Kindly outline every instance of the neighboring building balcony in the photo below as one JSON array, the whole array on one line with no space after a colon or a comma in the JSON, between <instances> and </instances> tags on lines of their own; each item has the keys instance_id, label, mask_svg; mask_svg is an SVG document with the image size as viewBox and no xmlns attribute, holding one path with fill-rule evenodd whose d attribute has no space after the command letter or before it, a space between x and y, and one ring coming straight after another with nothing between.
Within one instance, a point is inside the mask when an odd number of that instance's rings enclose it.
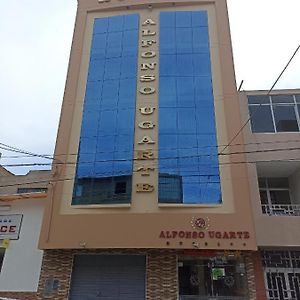
<instances>
[{"instance_id":1,"label":"neighboring building balcony","mask_svg":"<svg viewBox=\"0 0 300 300\"><path fill-rule=\"evenodd\" d=\"M299 229L300 221L300 169L299 162L291 161L285 161L281 162L275 161L256 163L256 169L252 168L253 174L251 182L252 186L252 198L254 218L257 237L257 242L259 247L300 247L300 241Z\"/></svg>"},{"instance_id":2,"label":"neighboring building balcony","mask_svg":"<svg viewBox=\"0 0 300 300\"><path fill-rule=\"evenodd\" d=\"M273 216L300 216L300 205L293 197L292 192L288 178L259 178L259 188L262 213L266 215Z\"/></svg>"},{"instance_id":3,"label":"neighboring building balcony","mask_svg":"<svg viewBox=\"0 0 300 300\"><path fill-rule=\"evenodd\" d=\"M271 216L300 216L300 204L295 205L289 204L291 205L281 204L283 205L273 204L268 204L266 205L262 204L262 213Z\"/></svg>"}]
</instances>

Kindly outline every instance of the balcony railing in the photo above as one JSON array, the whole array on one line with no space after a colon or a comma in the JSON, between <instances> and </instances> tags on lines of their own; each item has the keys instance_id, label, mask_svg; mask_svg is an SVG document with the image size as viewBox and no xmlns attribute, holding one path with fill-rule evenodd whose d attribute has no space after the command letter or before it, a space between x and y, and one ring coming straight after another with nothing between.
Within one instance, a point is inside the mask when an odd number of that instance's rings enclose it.
<instances>
[{"instance_id":1,"label":"balcony railing","mask_svg":"<svg viewBox=\"0 0 300 300\"><path fill-rule=\"evenodd\" d=\"M289 205L283 204L282 205L276 204L272 205L262 205L262 210L263 214L266 214L272 216L300 216L300 204L293 204Z\"/></svg>"}]
</instances>

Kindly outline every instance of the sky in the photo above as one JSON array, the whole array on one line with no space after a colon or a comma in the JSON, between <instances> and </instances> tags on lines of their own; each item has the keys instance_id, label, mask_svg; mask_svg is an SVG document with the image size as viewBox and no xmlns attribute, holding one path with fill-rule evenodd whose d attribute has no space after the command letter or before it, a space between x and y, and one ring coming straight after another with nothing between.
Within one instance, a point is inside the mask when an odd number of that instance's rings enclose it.
<instances>
[{"instance_id":1,"label":"sky","mask_svg":"<svg viewBox=\"0 0 300 300\"><path fill-rule=\"evenodd\" d=\"M33 0L10 1L0 0L0 143L5 144L39 154L53 154L65 84L77 4L77 0L53 0L49 1ZM247 90L270 89L274 82L297 47L300 43L300 23L299 18L300 0L228 0L228 4L237 86L244 79L243 89ZM275 88L300 88L300 50L292 63L278 83ZM20 157L20 154L1 150L0 164L5 165L34 163L41 162L51 164L51 160ZM24 174L34 167L6 167L16 174ZM38 169L49 168L51 166L37 166Z\"/></svg>"}]
</instances>

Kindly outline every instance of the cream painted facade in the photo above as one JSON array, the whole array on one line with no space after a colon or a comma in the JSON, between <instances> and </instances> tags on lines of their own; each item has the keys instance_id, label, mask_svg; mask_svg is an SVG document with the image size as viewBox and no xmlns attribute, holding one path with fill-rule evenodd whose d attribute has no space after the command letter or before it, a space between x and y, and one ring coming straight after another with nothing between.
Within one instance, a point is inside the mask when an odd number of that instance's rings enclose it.
<instances>
[{"instance_id":1,"label":"cream painted facade","mask_svg":"<svg viewBox=\"0 0 300 300\"><path fill-rule=\"evenodd\" d=\"M247 161L255 163L248 164L249 178L253 213L254 217L257 236L257 243L259 247L270 248L274 247L277 248L286 249L300 246L300 234L299 236L300 218L299 214L300 196L299 190L300 182L300 165L299 161L300 153L300 132L260 133L251 133L250 122L243 131L244 138L246 143ZM291 202L298 214L291 211L284 212L284 209L274 207L275 211L268 214L263 213L259 191L258 178L286 178L289 183ZM247 101L247 95L267 95L268 91L248 91L240 94L242 112L242 116L245 121L249 119L249 113ZM300 94L300 89L295 89L291 90L273 90L270 95L295 95Z\"/></svg>"},{"instance_id":2,"label":"cream painted facade","mask_svg":"<svg viewBox=\"0 0 300 300\"><path fill-rule=\"evenodd\" d=\"M19 231L19 238L8 240L9 244L5 250L0 275L0 295L4 292L35 292L37 291L43 255L43 251L38 249L38 241L46 199L46 192L27 192L24 189L34 189L38 190L47 188L50 172L48 171L32 171L25 175L15 175L9 172L0 166L0 214L1 222L7 217L14 215L21 216L21 221ZM2 250L4 241L2 237L0 241ZM20 188L23 190L22 194Z\"/></svg>"},{"instance_id":3,"label":"cream painted facade","mask_svg":"<svg viewBox=\"0 0 300 300\"><path fill-rule=\"evenodd\" d=\"M0 209L4 206L10 206L9 210L1 212L1 215L19 214L23 215L19 239L10 241L10 245L5 251L3 263L0 274L0 292L35 292L37 291L43 255L43 251L37 248L43 213L45 205L45 199L27 199L25 200L17 200L4 205L0 204Z\"/></svg>"},{"instance_id":4,"label":"cream painted facade","mask_svg":"<svg viewBox=\"0 0 300 300\"><path fill-rule=\"evenodd\" d=\"M138 173L138 168L157 166L157 144L139 143L145 135L139 124L144 120L143 115L139 113L145 105L157 107L157 96L159 92L158 80L151 87L156 91L146 90L142 94L143 82L138 80L137 97L135 139L135 159L131 205L91 205L77 206L71 205L77 157L73 154L78 152L79 138L88 68L93 20L97 17L113 16L130 13L140 13L141 25L150 18L156 23L160 11L204 10L208 12L211 64L212 72L218 145L226 145L241 126L239 99L236 91L226 3L225 1L203 1L199 0L185 1L152 1L151 7L147 2L133 1L114 1L99 3L92 1L83 1L79 2L69 69L55 153L56 157L65 158L61 161L68 164L55 166L52 176L54 183L50 190L39 246L44 249L63 248L159 248L194 249L194 240L175 238L170 242L160 237L162 231L192 231L191 221L198 217L208 221L211 235L206 231L205 238L200 241L200 249L215 249L252 250L256 249L255 236L251 211L247 168L243 165L234 164L234 160L244 160L246 155L220 155L219 160L223 203L216 205L192 205L158 204L157 195L157 170L146 177ZM147 120L155 124L151 138L157 143L157 131L159 127L156 110ZM146 166L139 161L139 153L150 148L153 155ZM144 183L154 191L150 193L137 191L136 186ZM143 55L144 49L141 44L139 51L139 64L144 64L147 60ZM155 39L159 39L159 27L155 26L146 29L155 32ZM149 62L156 62L155 74L159 73L159 61L153 57ZM160 51L154 42L149 51ZM243 137L239 136L236 142L243 145ZM143 37L142 25L140 27L140 42ZM94 228L98 228L100 234L94 235ZM238 185L232 184L237 177L239 181ZM243 153L244 147L240 146L239 150ZM153 70L145 74L151 75ZM72 180L63 180L68 177ZM241 238L236 237L238 232ZM71 155L61 156L67 153Z\"/></svg>"}]
</instances>

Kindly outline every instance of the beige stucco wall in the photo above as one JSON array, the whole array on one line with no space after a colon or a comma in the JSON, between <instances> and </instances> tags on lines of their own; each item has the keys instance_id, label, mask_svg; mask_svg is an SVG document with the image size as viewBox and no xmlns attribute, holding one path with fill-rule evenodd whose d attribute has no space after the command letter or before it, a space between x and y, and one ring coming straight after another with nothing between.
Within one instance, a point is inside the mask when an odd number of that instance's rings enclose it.
<instances>
[{"instance_id":1,"label":"beige stucco wall","mask_svg":"<svg viewBox=\"0 0 300 300\"><path fill-rule=\"evenodd\" d=\"M236 249L256 249L252 219L247 168L242 164L235 164L235 160L244 160L246 155L240 154L233 157L228 155L220 156L221 168L220 166L223 204L211 206L162 207L157 204L157 194L133 194L131 206L105 207L101 206L71 207L71 200L76 159L75 155L63 156L67 153L77 153L89 57L89 51L91 43L92 22L94 17L140 12L142 21L149 16L157 17L157 10L207 10L209 14L209 26L213 82L216 116L218 144L225 145L239 129L241 125L239 99L236 91L226 1L221 0L203 1L205 0L185 1L154 0L151 9L141 1L135 0L119 2L115 1L99 4L91 0L79 2L71 56L55 154L64 162L71 162L71 164L54 166L53 174L54 182L49 192L48 205L44 219L40 242L41 248L76 248L80 247L97 248L136 248L195 248L192 240L181 240L177 238L170 242L158 237L162 230L192 230L191 221L196 217L203 217L209 224L209 231L250 232L250 239L203 239L199 244L199 248ZM148 182L157 185L157 174L153 173ZM239 136L236 141L243 145L243 137ZM157 122L157 115L153 114L152 122ZM134 184L140 179L133 177ZM141 137L137 132L136 141ZM146 101L155 101L150 98ZM159 33L157 28L157 38Z\"/></svg>"},{"instance_id":2,"label":"beige stucco wall","mask_svg":"<svg viewBox=\"0 0 300 300\"><path fill-rule=\"evenodd\" d=\"M5 168L0 175L0 195L7 195L16 194L19 188L47 188L49 182L50 176L50 171L45 170L31 171L24 175L15 175L11 173L5 172Z\"/></svg>"},{"instance_id":3,"label":"beige stucco wall","mask_svg":"<svg viewBox=\"0 0 300 300\"><path fill-rule=\"evenodd\" d=\"M148 167L154 167L155 171L147 179L147 183L157 187L158 183L157 155L158 151L158 132L159 128L158 119L158 104L159 88L158 84L159 72L159 44L158 42L149 48L140 48L138 67L143 62L149 61L141 58L141 52L150 49L156 52L157 56L151 60L157 64L155 70L147 73L156 75L157 80L151 84L156 90L155 94L145 96L137 92L136 120L135 133L135 159L139 150L146 150L150 148L155 154L155 161L147 161ZM73 117L70 141L68 153L72 154L67 157L67 161L73 163L67 166L65 176L72 179L75 177L77 156L72 155L78 151L84 99L90 55L90 48L91 44L94 19L106 16L106 12L102 13L99 12L95 13L89 13L87 16L82 58L81 62L80 79L76 100L75 111ZM219 61L219 50L216 13L213 5L202 4L201 7L196 6L173 7L172 10L193 10L198 9L207 10L209 15L209 33L210 39L213 81L215 102L216 123L219 144L225 144L227 140L227 136L226 125L224 117L224 97L222 85L221 67ZM144 194L134 192L136 184L145 181L136 171L144 162L135 160L134 164L133 183L132 188L133 192L131 205L128 210L122 210L122 213L138 213L149 212L158 213L162 212L161 207L169 208L172 211L176 212L176 207L180 207L180 211L191 212L196 211L190 208L196 205L172 205L170 204L157 206L158 193L157 188L154 193ZM128 207L128 205L114 205L111 210L112 205L107 205L105 210L101 209L95 210L95 208L103 208L105 205L95 205L71 206L74 180L69 180L64 183L63 200L61 203L61 214L89 214L93 213L100 214L114 213L118 207ZM235 209L232 199L232 176L229 164L220 165L220 173L221 177L223 201L222 205L200 205L202 213L233 213ZM138 128L138 124L146 118L139 113L139 109L146 106L151 106L155 108L155 112L151 115L147 116L147 120L152 121L156 127L152 130L151 135L155 141L155 145L139 145L138 143L146 133L142 130ZM129 13L139 13L141 20L147 20L149 17L156 21L156 25L149 27L157 34L152 37L159 42L159 28L158 23L160 11L170 10L170 7L157 10L139 9L131 9ZM229 163L229 156L220 157L220 162L225 163ZM138 92L146 84L138 81L137 88ZM110 15L123 15L124 11L110 13ZM142 34L140 29L140 42L142 39ZM139 69L138 76L143 73Z\"/></svg>"},{"instance_id":4,"label":"beige stucco wall","mask_svg":"<svg viewBox=\"0 0 300 300\"><path fill-rule=\"evenodd\" d=\"M243 131L246 145L247 157L247 161L256 163L248 164L249 179L251 194L251 199L257 237L257 245L261 247L277 247L300 246L300 236L299 232L300 224L300 217L294 216L269 216L262 213L258 184L258 172L261 177L289 177L294 199L299 199L300 185L300 166L299 162L300 154L300 133L252 133L250 127L249 123ZM249 117L247 103L247 94L267 94L268 91L253 91L240 93L240 97L242 116L245 122ZM271 94L299 94L300 90L274 90Z\"/></svg>"}]
</instances>

